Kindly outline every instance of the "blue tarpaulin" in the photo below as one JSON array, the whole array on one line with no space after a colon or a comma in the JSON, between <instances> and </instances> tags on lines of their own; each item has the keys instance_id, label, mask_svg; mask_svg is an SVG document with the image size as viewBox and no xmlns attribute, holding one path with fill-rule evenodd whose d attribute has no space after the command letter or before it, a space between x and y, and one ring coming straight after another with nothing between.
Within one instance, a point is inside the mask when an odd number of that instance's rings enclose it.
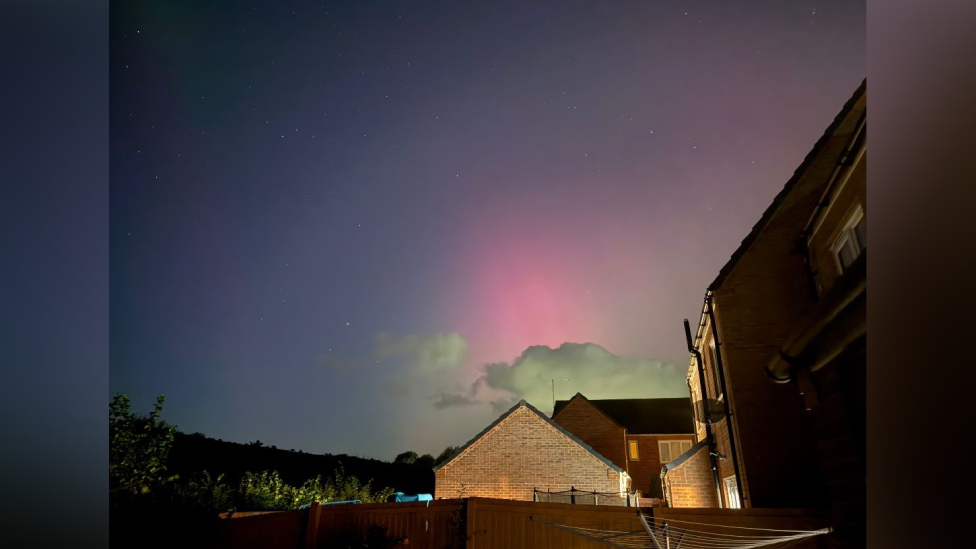
<instances>
[{"instance_id":1,"label":"blue tarpaulin","mask_svg":"<svg viewBox=\"0 0 976 549\"><path fill-rule=\"evenodd\" d=\"M427 501L432 501L432 494L425 494L407 495L401 492L396 492L394 502L404 502Z\"/></svg>"}]
</instances>

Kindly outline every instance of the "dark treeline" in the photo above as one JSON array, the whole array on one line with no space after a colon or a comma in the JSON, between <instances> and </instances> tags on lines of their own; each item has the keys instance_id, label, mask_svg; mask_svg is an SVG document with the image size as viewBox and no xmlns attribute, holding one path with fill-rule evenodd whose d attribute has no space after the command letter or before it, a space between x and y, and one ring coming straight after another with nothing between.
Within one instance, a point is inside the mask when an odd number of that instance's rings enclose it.
<instances>
[{"instance_id":1,"label":"dark treeline","mask_svg":"<svg viewBox=\"0 0 976 549\"><path fill-rule=\"evenodd\" d=\"M387 501L396 490L408 493L430 492L433 488L432 456L421 459L401 459L394 463L345 455L317 455L265 446L258 441L243 444L211 439L201 434L184 435L162 418L164 396L159 396L153 411L145 416L132 412L127 395L115 395L109 407L109 481L110 543L117 547L213 547L218 541L218 513L257 510L278 510L297 509L312 502L328 502L356 500L366 503ZM350 547L372 547L368 539L354 540Z\"/></svg>"},{"instance_id":2,"label":"dark treeline","mask_svg":"<svg viewBox=\"0 0 976 549\"><path fill-rule=\"evenodd\" d=\"M372 480L372 486L388 488L409 494L434 492L434 475L431 464L425 463L387 462L347 455L313 454L276 448L257 443L242 444L209 438L200 433L188 434L177 432L174 437L169 464L171 470L183 476L199 471L207 471L213 474L224 474L226 478L239 479L248 471L277 471L283 480L292 484L300 484L306 480L318 476L329 477L340 465L347 474L366 481Z\"/></svg>"}]
</instances>

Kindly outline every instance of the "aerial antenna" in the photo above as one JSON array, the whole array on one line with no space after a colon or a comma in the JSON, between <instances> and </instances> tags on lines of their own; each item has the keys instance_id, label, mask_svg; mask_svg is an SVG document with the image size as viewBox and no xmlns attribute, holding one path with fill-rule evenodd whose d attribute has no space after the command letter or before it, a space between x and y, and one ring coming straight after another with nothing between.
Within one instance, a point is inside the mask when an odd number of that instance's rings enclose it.
<instances>
[{"instance_id":1,"label":"aerial antenna","mask_svg":"<svg viewBox=\"0 0 976 549\"><path fill-rule=\"evenodd\" d=\"M569 381L569 379L565 378L557 378L551 380L552 384L552 391L553 407L553 411L555 407L555 388L554 390L556 380L565 381Z\"/></svg>"}]
</instances>

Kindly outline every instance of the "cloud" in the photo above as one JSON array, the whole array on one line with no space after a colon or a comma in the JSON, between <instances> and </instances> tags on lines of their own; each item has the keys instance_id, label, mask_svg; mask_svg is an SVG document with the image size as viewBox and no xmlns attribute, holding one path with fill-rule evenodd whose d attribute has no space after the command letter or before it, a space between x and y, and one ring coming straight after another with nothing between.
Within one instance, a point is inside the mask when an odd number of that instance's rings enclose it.
<instances>
[{"instance_id":1,"label":"cloud","mask_svg":"<svg viewBox=\"0 0 976 549\"><path fill-rule=\"evenodd\" d=\"M391 376L379 382L380 389L389 397L403 397L419 393L426 397L441 395L435 402L435 407L446 407L466 404L455 395L446 393L449 391L458 392L462 386L457 380L468 353L468 344L458 333L436 334L428 336L410 335L399 337L383 332L376 337L372 352L373 360L384 362L384 371L392 372Z\"/></svg>"},{"instance_id":2,"label":"cloud","mask_svg":"<svg viewBox=\"0 0 976 549\"><path fill-rule=\"evenodd\" d=\"M374 401L369 405L370 433L391 448L389 457L406 450L437 454L447 445L461 445L523 398L547 414L552 408L551 379L569 379L555 382L557 399L567 399L578 391L590 398L688 397L683 369L646 358L620 356L592 343L565 343L556 348L541 346L528 347L513 361L477 365L470 359L468 342L457 333L423 335L377 335L368 347L340 361L355 367L330 370L330 377L347 376L363 384L350 386L349 392Z\"/></svg>"},{"instance_id":3,"label":"cloud","mask_svg":"<svg viewBox=\"0 0 976 549\"><path fill-rule=\"evenodd\" d=\"M445 393L439 393L435 398L433 405L435 409L442 409L459 406L469 406L477 404L479 403L465 395Z\"/></svg>"},{"instance_id":4,"label":"cloud","mask_svg":"<svg viewBox=\"0 0 976 549\"><path fill-rule=\"evenodd\" d=\"M491 393L495 398L490 400L493 410L500 413L522 398L543 410L552 410L552 379L556 380L556 399L567 399L578 391L591 399L612 398L657 398L688 396L684 370L657 360L615 355L598 345L590 343L564 343L555 349L545 346L531 346L510 364L503 362L484 365L484 375L469 388L469 395ZM445 408L451 406L449 398L440 401Z\"/></svg>"},{"instance_id":5,"label":"cloud","mask_svg":"<svg viewBox=\"0 0 976 549\"><path fill-rule=\"evenodd\" d=\"M490 401L493 415L499 416L515 406L521 399L519 398L506 397Z\"/></svg>"},{"instance_id":6,"label":"cloud","mask_svg":"<svg viewBox=\"0 0 976 549\"><path fill-rule=\"evenodd\" d=\"M422 373L441 373L458 369L468 354L468 344L458 333L442 334L436 334L429 336L410 335L399 338L386 333L378 334L375 342L374 351L376 357L382 359L394 357L407 359L411 370Z\"/></svg>"}]
</instances>

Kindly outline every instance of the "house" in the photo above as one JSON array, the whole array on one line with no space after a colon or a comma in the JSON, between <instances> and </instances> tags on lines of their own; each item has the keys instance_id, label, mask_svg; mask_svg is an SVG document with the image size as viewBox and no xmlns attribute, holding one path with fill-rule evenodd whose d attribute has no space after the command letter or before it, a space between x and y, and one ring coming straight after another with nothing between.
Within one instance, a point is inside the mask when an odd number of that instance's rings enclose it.
<instances>
[{"instance_id":1,"label":"house","mask_svg":"<svg viewBox=\"0 0 976 549\"><path fill-rule=\"evenodd\" d=\"M453 457L435 467L435 498L480 497L533 501L536 490L557 492L573 488L626 498L630 487L630 478L626 471L563 428L523 399L462 447Z\"/></svg>"},{"instance_id":2,"label":"house","mask_svg":"<svg viewBox=\"0 0 976 549\"><path fill-rule=\"evenodd\" d=\"M696 490L704 501L716 493L721 507L821 507L831 510L837 543L863 546L866 488L866 80L853 95L706 291L697 330L685 325L691 357L687 376L691 395L696 404L695 436L699 446L692 480L682 479L684 464L665 467L665 485L684 493ZM713 472L703 483L701 472Z\"/></svg>"},{"instance_id":3,"label":"house","mask_svg":"<svg viewBox=\"0 0 976 549\"><path fill-rule=\"evenodd\" d=\"M663 497L660 477L662 465L675 459L691 448L695 443L692 401L687 398L629 399L591 400L578 393L568 401L556 401L552 417L554 421L628 473L632 480L632 487L643 497L659 498Z\"/></svg>"}]
</instances>

